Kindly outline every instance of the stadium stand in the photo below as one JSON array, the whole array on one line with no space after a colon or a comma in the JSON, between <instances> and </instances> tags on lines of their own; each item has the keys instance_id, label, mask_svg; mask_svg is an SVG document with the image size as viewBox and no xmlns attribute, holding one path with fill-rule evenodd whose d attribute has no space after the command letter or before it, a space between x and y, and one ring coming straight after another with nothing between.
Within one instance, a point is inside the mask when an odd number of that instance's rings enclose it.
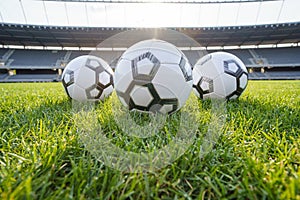
<instances>
[{"instance_id":1,"label":"stadium stand","mask_svg":"<svg viewBox=\"0 0 300 200\"><path fill-rule=\"evenodd\" d=\"M124 51L94 51L90 53L93 55L98 56L104 59L108 64L113 65L115 65L112 63L115 63L117 58L118 59L121 56ZM113 68L116 66L112 66Z\"/></svg>"},{"instance_id":2,"label":"stadium stand","mask_svg":"<svg viewBox=\"0 0 300 200\"><path fill-rule=\"evenodd\" d=\"M254 49L246 49L224 50L225 51L233 54L238 57L244 62L248 69L249 73L249 78L254 80L273 79L300 79L300 55L300 47L290 47L288 48L276 48ZM184 51L185 55L187 56L193 66L197 61L204 53L204 51L200 51L200 53L196 51ZM211 53L215 51L207 51L207 53Z\"/></svg>"},{"instance_id":3,"label":"stadium stand","mask_svg":"<svg viewBox=\"0 0 300 200\"><path fill-rule=\"evenodd\" d=\"M8 75L9 74L0 74L0 81L5 79Z\"/></svg>"},{"instance_id":4,"label":"stadium stand","mask_svg":"<svg viewBox=\"0 0 300 200\"><path fill-rule=\"evenodd\" d=\"M182 51L188 59L190 63L192 66L195 65L199 58L200 58L206 54L206 51L203 50L199 51L194 51L184 50Z\"/></svg>"},{"instance_id":5,"label":"stadium stand","mask_svg":"<svg viewBox=\"0 0 300 200\"><path fill-rule=\"evenodd\" d=\"M60 80L60 79L59 75L55 74L15 74L17 75L6 76L6 78L2 79L0 79L0 82L56 82Z\"/></svg>"},{"instance_id":6,"label":"stadium stand","mask_svg":"<svg viewBox=\"0 0 300 200\"><path fill-rule=\"evenodd\" d=\"M1 60L5 64L1 66L0 75L0 82L24 82L59 81L63 69L69 61L79 56L91 54L94 55L99 56L109 63L113 68L117 65L118 58L122 55L123 51L69 51L63 50L55 51L51 50L7 49L0 49ZM288 48L249 49L244 49L224 50L237 56L244 62L248 69L250 79L258 80L267 79L300 79L300 52L300 47L290 47ZM183 50L192 65L194 65L200 57L207 53L214 52L203 50L199 51Z\"/></svg>"},{"instance_id":7,"label":"stadium stand","mask_svg":"<svg viewBox=\"0 0 300 200\"><path fill-rule=\"evenodd\" d=\"M251 55L249 51L250 50L244 49L238 49L234 50L226 50L226 51L235 55L243 61L246 66L248 66L252 64L251 61L252 56Z\"/></svg>"},{"instance_id":8,"label":"stadium stand","mask_svg":"<svg viewBox=\"0 0 300 200\"><path fill-rule=\"evenodd\" d=\"M91 52L89 51L71 51L71 53L69 59L70 60L72 60L77 57L84 55L87 55Z\"/></svg>"},{"instance_id":9,"label":"stadium stand","mask_svg":"<svg viewBox=\"0 0 300 200\"><path fill-rule=\"evenodd\" d=\"M67 61L69 61L79 56L86 55L94 55L103 58L108 64L115 63L115 60L121 56L123 52L124 51L68 51L70 52L70 56L68 57Z\"/></svg>"},{"instance_id":10,"label":"stadium stand","mask_svg":"<svg viewBox=\"0 0 300 200\"><path fill-rule=\"evenodd\" d=\"M261 60L266 61L265 65L276 66L282 67L283 66L300 66L300 48L295 48L289 47L291 48L277 48L272 50L266 49L259 49L255 50L255 51Z\"/></svg>"},{"instance_id":11,"label":"stadium stand","mask_svg":"<svg viewBox=\"0 0 300 200\"><path fill-rule=\"evenodd\" d=\"M4 55L8 50L9 49L0 49L0 55L1 59L2 59Z\"/></svg>"},{"instance_id":12,"label":"stadium stand","mask_svg":"<svg viewBox=\"0 0 300 200\"><path fill-rule=\"evenodd\" d=\"M247 66L251 66L252 63L251 62L252 57L248 50L244 49L238 49L234 50L222 50L233 54L240 58L245 64ZM189 60L192 66L193 65L197 62L197 60L206 54L209 53L215 52L216 51L208 50L209 51L203 50L194 51L188 50L184 50L183 52Z\"/></svg>"},{"instance_id":13,"label":"stadium stand","mask_svg":"<svg viewBox=\"0 0 300 200\"><path fill-rule=\"evenodd\" d=\"M282 80L291 79L300 79L297 77L300 77L300 71L292 72L287 72L289 71L284 72L284 71L279 72L275 72L269 71L271 72L265 72L266 77L270 79L278 79Z\"/></svg>"},{"instance_id":14,"label":"stadium stand","mask_svg":"<svg viewBox=\"0 0 300 200\"><path fill-rule=\"evenodd\" d=\"M154 32L174 44L180 47L190 47L176 38L170 38L174 31L185 34L205 48L216 46L222 47L229 46L233 46L252 45L257 46L267 44L292 43L299 45L295 47L239 49L226 49L222 50L232 53L238 57L244 62L248 69L250 79L300 79L300 49L299 44L300 32L300 22L288 23L248 26L208 27L186 28L170 28L172 34L166 31L168 29L157 29L145 28L145 29L102 27L84 27L42 26L2 23L0 25L0 34L1 38L0 43L3 48L0 48L0 82L13 81L32 81L36 78L37 81L58 81L63 69L69 61L81 55L94 54L99 56L106 60L114 69L119 58L123 51L117 49L127 47L134 38L129 38L125 40L117 40L112 43L105 43L106 39L110 37L129 30L136 30L134 37L140 36L138 34L153 35ZM206 53L210 53L217 50L205 50L201 51L187 50L183 50L192 65L196 63L198 59ZM41 47L54 46L60 48L61 50L8 49L6 45L20 45L24 47L29 46L43 46ZM111 50L92 51L74 50L64 50L64 47L74 47L80 49L83 47L97 47L100 43L105 45L100 46ZM28 74L32 74L32 78L30 78ZM38 71L41 69L45 71Z\"/></svg>"},{"instance_id":15,"label":"stadium stand","mask_svg":"<svg viewBox=\"0 0 300 200\"><path fill-rule=\"evenodd\" d=\"M38 50L22 50L18 49L13 52L13 53L9 58L10 62L7 66L10 68L18 69L21 68L35 68L33 69L40 68L46 68L44 69L53 68L61 68L60 63L56 63L60 61L60 60L63 61L66 54L66 51L62 51Z\"/></svg>"},{"instance_id":16,"label":"stadium stand","mask_svg":"<svg viewBox=\"0 0 300 200\"><path fill-rule=\"evenodd\" d=\"M293 79L300 79L300 57L297 55L300 55L300 47L289 47L287 48L281 48L259 49L237 50L230 50L229 52L234 54L240 58L246 65L248 69L249 73L249 79L257 80L261 80L268 79L266 80L278 79L282 80Z\"/></svg>"},{"instance_id":17,"label":"stadium stand","mask_svg":"<svg viewBox=\"0 0 300 200\"><path fill-rule=\"evenodd\" d=\"M299 80L300 76L300 71L280 71L276 72L272 71L268 71L263 73L257 72L255 72L249 73L249 79L254 80Z\"/></svg>"}]
</instances>

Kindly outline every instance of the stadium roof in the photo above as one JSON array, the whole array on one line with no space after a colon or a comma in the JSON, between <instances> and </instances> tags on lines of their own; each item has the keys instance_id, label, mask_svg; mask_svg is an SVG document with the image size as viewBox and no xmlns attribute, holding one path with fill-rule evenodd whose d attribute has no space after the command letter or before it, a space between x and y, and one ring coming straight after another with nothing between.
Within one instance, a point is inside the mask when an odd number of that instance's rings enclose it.
<instances>
[{"instance_id":1,"label":"stadium roof","mask_svg":"<svg viewBox=\"0 0 300 200\"><path fill-rule=\"evenodd\" d=\"M0 23L27 24L54 26L104 27L165 27L202 27L235 26L244 26L268 24L287 23L300 22L300 14L299 10L300 4L300 0L199 0L102 0L78 0L74 1L66 0L8 0L10 1L0 0Z\"/></svg>"},{"instance_id":2,"label":"stadium roof","mask_svg":"<svg viewBox=\"0 0 300 200\"><path fill-rule=\"evenodd\" d=\"M181 28L138 28L140 29L133 28L93 27L70 27L50 26L30 25L8 24L1 23L0 26L0 44L5 45L39 46L79 47L95 47L100 43L114 35L130 30L134 30L133 35L122 40L119 40L112 44L108 44L107 47L127 47L131 44L131 40L137 36L141 37L141 35L146 39L153 36L154 34L171 42L178 46L191 46L191 44L176 44L178 42L176 37L165 31L166 30L174 30L185 34L197 41L200 45L205 47L210 46L230 46L253 45L288 43L300 43L300 23L291 23L267 25L247 26L221 27ZM173 37L174 41L170 41Z\"/></svg>"},{"instance_id":3,"label":"stadium roof","mask_svg":"<svg viewBox=\"0 0 300 200\"><path fill-rule=\"evenodd\" d=\"M4 47L8 45L35 46L78 47L95 47L110 37L128 30L134 30L133 39L127 38L106 45L114 47L126 47L133 41L135 36L144 34L145 40L153 35L159 35L161 39L165 38L179 46L193 46L192 44L179 42L175 36L164 30L174 30L188 35L203 46L231 46L294 43L300 44L300 13L298 9L300 5L300 0L191 0L137 0L133 1L125 0L78 0L74 1L66 0L16 0L0 1L0 44Z\"/></svg>"}]
</instances>

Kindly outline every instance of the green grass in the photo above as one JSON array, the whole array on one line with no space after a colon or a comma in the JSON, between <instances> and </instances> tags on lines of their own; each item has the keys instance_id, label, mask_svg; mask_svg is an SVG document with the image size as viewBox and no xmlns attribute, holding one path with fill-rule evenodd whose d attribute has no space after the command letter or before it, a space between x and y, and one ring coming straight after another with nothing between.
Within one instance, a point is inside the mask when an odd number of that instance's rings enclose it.
<instances>
[{"instance_id":1,"label":"green grass","mask_svg":"<svg viewBox=\"0 0 300 200\"><path fill-rule=\"evenodd\" d=\"M250 81L246 90L238 101L231 101L226 104L227 110L226 121L220 136L213 149L201 159L199 157L202 134L206 132L211 118L209 110L209 102L199 102L200 115L196 119L199 126L194 142L181 157L171 164L159 170L149 173L131 173L121 172L106 166L85 148L78 133L78 128L75 123L71 103L64 92L61 83L5 84L0 84L0 199L7 199L238 199L300 199L300 81ZM178 120L175 115L168 119L170 125L166 125L158 135L144 139L134 139L121 131L114 119L111 109L112 97L97 106L97 121L101 124L105 136L111 139L114 144L129 151L149 151L160 148L170 142L178 127ZM145 121L150 120L145 116Z\"/></svg>"}]
</instances>

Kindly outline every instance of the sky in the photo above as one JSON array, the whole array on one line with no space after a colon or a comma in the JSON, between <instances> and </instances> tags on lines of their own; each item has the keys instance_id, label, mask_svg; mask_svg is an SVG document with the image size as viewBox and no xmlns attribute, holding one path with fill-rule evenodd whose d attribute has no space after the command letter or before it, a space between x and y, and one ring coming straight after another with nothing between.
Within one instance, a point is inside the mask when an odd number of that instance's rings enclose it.
<instances>
[{"instance_id":1,"label":"sky","mask_svg":"<svg viewBox=\"0 0 300 200\"><path fill-rule=\"evenodd\" d=\"M154 2L142 3L120 3L86 2L70 2L31 0L0 0L0 22L9 23L58 26L81 26L104 27L205 27L228 26L237 26L296 22L300 22L300 0L282 0L274 1L252 2L220 3L199 3L195 4L187 3L159 3L159 0L151 0Z\"/></svg>"}]
</instances>

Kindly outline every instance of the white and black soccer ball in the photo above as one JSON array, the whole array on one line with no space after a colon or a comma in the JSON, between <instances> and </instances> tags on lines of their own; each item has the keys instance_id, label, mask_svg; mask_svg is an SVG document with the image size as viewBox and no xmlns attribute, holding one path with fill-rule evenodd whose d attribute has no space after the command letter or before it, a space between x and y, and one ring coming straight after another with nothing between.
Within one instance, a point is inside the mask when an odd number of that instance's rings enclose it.
<instances>
[{"instance_id":1,"label":"white and black soccer ball","mask_svg":"<svg viewBox=\"0 0 300 200\"><path fill-rule=\"evenodd\" d=\"M98 57L90 55L84 55L76 58L69 62L63 72L62 77L62 82L66 92L69 97L73 99L81 102L90 101L96 101L103 100L112 93L113 89L113 72L110 66L102 59Z\"/></svg>"},{"instance_id":2,"label":"white and black soccer ball","mask_svg":"<svg viewBox=\"0 0 300 200\"><path fill-rule=\"evenodd\" d=\"M158 112L164 114L170 114L180 109L185 103L189 96L192 89L192 70L188 60L182 52L172 44L161 40L145 40L135 44L125 51L121 57L116 67L114 81L115 89L120 100L129 110L135 110L147 112Z\"/></svg>"},{"instance_id":3,"label":"white and black soccer ball","mask_svg":"<svg viewBox=\"0 0 300 200\"><path fill-rule=\"evenodd\" d=\"M196 95L202 99L214 98L219 99L225 99L229 100L238 98L242 94L245 89L247 85L248 79L248 73L245 65L239 58L232 54L225 52L213 52L215 53L208 54L199 59L194 66L193 71L193 89Z\"/></svg>"}]
</instances>

